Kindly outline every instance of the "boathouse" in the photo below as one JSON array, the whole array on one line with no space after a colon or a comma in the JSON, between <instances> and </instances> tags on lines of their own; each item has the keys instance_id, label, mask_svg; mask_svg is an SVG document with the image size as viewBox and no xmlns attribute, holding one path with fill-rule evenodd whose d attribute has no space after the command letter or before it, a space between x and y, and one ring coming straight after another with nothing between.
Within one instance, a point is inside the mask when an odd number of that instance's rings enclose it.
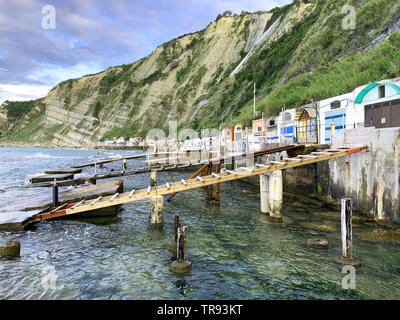
<instances>
[{"instance_id":1,"label":"boathouse","mask_svg":"<svg viewBox=\"0 0 400 320\"><path fill-rule=\"evenodd\" d=\"M281 112L280 112L278 120L278 129L280 133L279 142L285 144L292 144L294 140L295 124L294 120L296 113L296 109L292 108L294 109L288 109Z\"/></svg>"},{"instance_id":2,"label":"boathouse","mask_svg":"<svg viewBox=\"0 0 400 320\"><path fill-rule=\"evenodd\" d=\"M400 82L398 78L393 80L386 80L379 82L372 83L360 89L355 99L355 106L359 111L356 115L357 121L363 121L365 127L385 128L394 127L400 127Z\"/></svg>"},{"instance_id":3,"label":"boathouse","mask_svg":"<svg viewBox=\"0 0 400 320\"><path fill-rule=\"evenodd\" d=\"M300 107L296 110L296 114L294 119L296 127L296 142L301 143L318 143L317 120L317 107L311 103Z\"/></svg>"},{"instance_id":4,"label":"boathouse","mask_svg":"<svg viewBox=\"0 0 400 320\"><path fill-rule=\"evenodd\" d=\"M354 114L354 96L353 92L334 97L333 97L320 101L319 108L319 117L320 135L319 142L321 143L330 144L331 142L332 135L343 132L344 129L349 128L355 128L356 124Z\"/></svg>"}]
</instances>

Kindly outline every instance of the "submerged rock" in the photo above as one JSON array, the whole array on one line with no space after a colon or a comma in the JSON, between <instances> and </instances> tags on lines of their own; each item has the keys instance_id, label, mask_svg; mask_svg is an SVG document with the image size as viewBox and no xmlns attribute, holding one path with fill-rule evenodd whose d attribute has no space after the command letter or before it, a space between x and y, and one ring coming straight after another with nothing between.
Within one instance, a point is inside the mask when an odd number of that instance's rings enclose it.
<instances>
[{"instance_id":1,"label":"submerged rock","mask_svg":"<svg viewBox=\"0 0 400 320\"><path fill-rule=\"evenodd\" d=\"M312 238L307 240L307 246L312 248L321 249L328 249L329 245L327 240L325 239L316 238Z\"/></svg>"},{"instance_id":2,"label":"submerged rock","mask_svg":"<svg viewBox=\"0 0 400 320\"><path fill-rule=\"evenodd\" d=\"M333 232L337 230L337 225L329 221L325 221L324 223L319 223L305 222L301 222L299 223L302 227L315 230L324 231Z\"/></svg>"},{"instance_id":3,"label":"submerged rock","mask_svg":"<svg viewBox=\"0 0 400 320\"><path fill-rule=\"evenodd\" d=\"M375 229L371 232L369 231L357 232L356 234L360 239L368 241L377 242L396 243L400 243L400 229L394 229L388 230L378 228L380 229Z\"/></svg>"}]
</instances>

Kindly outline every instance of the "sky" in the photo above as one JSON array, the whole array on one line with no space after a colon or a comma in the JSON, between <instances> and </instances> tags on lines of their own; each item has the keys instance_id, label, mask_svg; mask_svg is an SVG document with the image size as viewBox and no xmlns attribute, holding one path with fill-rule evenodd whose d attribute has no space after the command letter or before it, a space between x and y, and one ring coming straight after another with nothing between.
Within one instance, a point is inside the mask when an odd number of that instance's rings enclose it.
<instances>
[{"instance_id":1,"label":"sky","mask_svg":"<svg viewBox=\"0 0 400 320\"><path fill-rule=\"evenodd\" d=\"M251 12L270 9L290 3L291 0L161 0L154 1L122 0L68 0L63 1L17 0L0 0L0 104L6 100L28 100L44 97L50 89L62 81L102 71L111 66L131 63L149 54L160 45L178 36L203 29L221 13L227 10L240 14L243 10Z\"/></svg>"}]
</instances>

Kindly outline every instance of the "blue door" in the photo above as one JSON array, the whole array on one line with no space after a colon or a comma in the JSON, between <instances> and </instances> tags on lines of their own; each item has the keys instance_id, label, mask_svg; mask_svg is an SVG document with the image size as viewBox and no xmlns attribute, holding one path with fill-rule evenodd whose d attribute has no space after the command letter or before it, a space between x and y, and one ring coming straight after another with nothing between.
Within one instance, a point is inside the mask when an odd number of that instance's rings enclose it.
<instances>
[{"instance_id":1,"label":"blue door","mask_svg":"<svg viewBox=\"0 0 400 320\"><path fill-rule=\"evenodd\" d=\"M325 143L329 144L331 139L331 123L333 122L335 125L335 133L339 133L343 131L346 127L346 111L344 110L345 111L340 111L328 113L325 116Z\"/></svg>"}]
</instances>

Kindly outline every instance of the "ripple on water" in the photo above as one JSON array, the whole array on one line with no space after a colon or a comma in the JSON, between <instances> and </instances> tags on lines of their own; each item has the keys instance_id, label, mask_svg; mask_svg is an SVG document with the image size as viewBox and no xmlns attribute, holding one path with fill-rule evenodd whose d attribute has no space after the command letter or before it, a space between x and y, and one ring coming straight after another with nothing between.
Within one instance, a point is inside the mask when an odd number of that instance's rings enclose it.
<instances>
[{"instance_id":1,"label":"ripple on water","mask_svg":"<svg viewBox=\"0 0 400 320\"><path fill-rule=\"evenodd\" d=\"M340 287L343 276L339 267L332 262L332 257L340 253L340 227L338 218L332 218L320 208L312 208L302 211L285 203L283 211L284 223L274 223L259 213L259 199L257 187L238 181L221 185L221 206L205 200L205 191L193 190L178 194L170 203L164 205L165 224L160 230L149 226L149 200L124 205L124 210L115 218L53 221L40 223L34 230L17 233L0 231L0 242L17 238L22 244L21 258L13 260L2 260L0 264L0 299L400 299L400 270L398 266L400 254L398 245L387 243L373 243L354 237L354 254L363 264L362 269L357 272L357 290L344 290ZM97 155L97 151L91 150L35 149L8 148L6 152L0 148L0 181L10 183L22 183L26 176L40 172L49 167L61 167ZM184 276L175 275L168 268L173 259L164 246L172 236L174 214L179 214L183 225L188 226L188 255L193 263L193 270ZM28 199L34 195L34 190L16 188L0 193L0 209L21 199ZM148 185L149 175L145 174L124 178L125 190L138 189ZM56 270L56 290L44 290L42 271L50 266ZM325 251L306 248L307 238L323 235L329 242L329 249ZM170 181L169 173L158 173L159 184ZM188 176L187 172L173 172L175 181ZM362 225L357 227L357 232L367 232L374 228ZM141 165L140 159L131 161ZM29 158L32 153L37 158ZM325 223L330 229L323 228ZM18 159L12 162L6 159Z\"/></svg>"}]
</instances>

